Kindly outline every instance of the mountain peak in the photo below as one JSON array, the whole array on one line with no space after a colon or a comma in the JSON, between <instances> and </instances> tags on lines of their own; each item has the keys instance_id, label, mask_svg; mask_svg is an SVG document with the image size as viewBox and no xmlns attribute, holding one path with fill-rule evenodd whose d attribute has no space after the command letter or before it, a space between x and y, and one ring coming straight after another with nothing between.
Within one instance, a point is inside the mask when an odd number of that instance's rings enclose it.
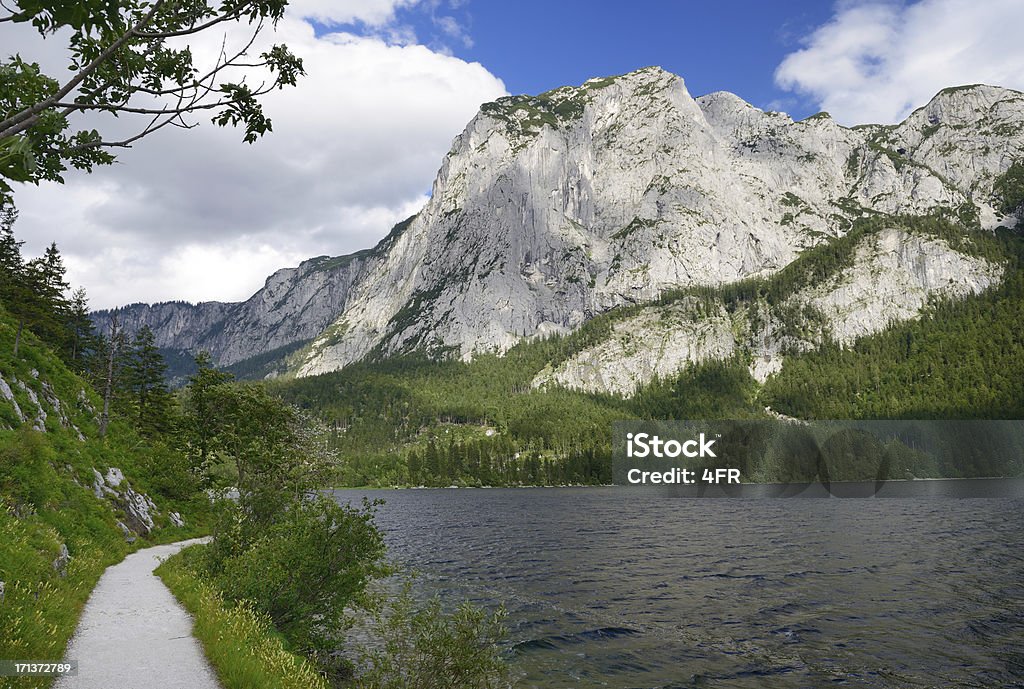
<instances>
[{"instance_id":1,"label":"mountain peak","mask_svg":"<svg viewBox=\"0 0 1024 689\"><path fill-rule=\"evenodd\" d=\"M185 342L212 350L221 364L291 347L290 369L302 376L334 370L366 357L416 350L469 357L481 352L504 352L525 337L569 332L594 316L621 305L648 302L667 290L719 285L771 274L792 263L804 250L844 235L864 214L899 215L955 214L971 227L994 228L999 222L993 187L1013 161L1024 160L1024 95L983 85L946 89L899 126L846 129L822 114L795 124L786 114L765 112L724 90L692 99L681 77L653 66L532 95L509 96L484 105L442 162L431 197L421 212L375 249L347 258L319 258L277 275L257 297L192 322L173 318L181 335L203 328L210 334Z\"/></svg>"}]
</instances>

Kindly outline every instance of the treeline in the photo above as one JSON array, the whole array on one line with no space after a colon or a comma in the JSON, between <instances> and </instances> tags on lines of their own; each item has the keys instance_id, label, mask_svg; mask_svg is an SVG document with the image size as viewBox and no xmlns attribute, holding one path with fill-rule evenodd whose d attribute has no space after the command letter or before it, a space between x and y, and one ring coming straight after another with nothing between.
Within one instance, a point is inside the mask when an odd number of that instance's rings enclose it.
<instances>
[{"instance_id":1,"label":"treeline","mask_svg":"<svg viewBox=\"0 0 1024 689\"><path fill-rule=\"evenodd\" d=\"M18 356L26 329L30 331L60 357L69 369L85 377L103 398L99 433L106 436L111 414L119 414L128 419L147 437L157 437L173 431L175 408L165 380L166 365L155 343L154 333L147 327L130 337L116 326L108 333L97 333L90 318L87 296L84 288L78 288L68 297L69 286L63 259L56 244L52 242L42 256L26 260L22 255L23 242L17 239L13 230L18 212L10 205L0 208L0 304L18 324L12 354Z\"/></svg>"},{"instance_id":2,"label":"treeline","mask_svg":"<svg viewBox=\"0 0 1024 689\"><path fill-rule=\"evenodd\" d=\"M607 448L592 446L548 453L541 449L517 450L517 443L509 437L484 438L473 441L461 442L452 441L446 445L431 438L422 450L411 449L406 458L406 478L408 483L415 485L439 486L458 485L507 486L528 485L583 485L606 484L611 482L611 458Z\"/></svg>"},{"instance_id":3,"label":"treeline","mask_svg":"<svg viewBox=\"0 0 1024 689\"><path fill-rule=\"evenodd\" d=\"M612 420L632 416L623 400L610 396L596 396L561 389L537 390L530 387L534 375L542 366L550 343L538 342L514 348L505 356L484 355L467 364L458 360L432 361L417 355L356 364L338 372L269 385L275 394L325 420L332 430L332 445L340 457L335 479L339 485L484 485L597 484L610 482L610 430Z\"/></svg>"},{"instance_id":4,"label":"treeline","mask_svg":"<svg viewBox=\"0 0 1024 689\"><path fill-rule=\"evenodd\" d=\"M835 275L852 262L858 242L890 226L944 240L954 249L1006 265L1002 285L981 295L934 303L923 316L843 348L826 340L815 352L787 354L783 371L761 386L748 374L749 356L741 352L730 360L691 366L675 376L650 382L629 399L554 388L538 390L530 386L537 373L608 337L616 323L649 305L630 306L596 317L569 335L520 343L504 356L482 355L467 363L452 360L434 361L415 355L358 363L336 373L272 384L275 393L325 419L332 428L331 443L340 456L335 480L341 485L497 485L605 483L610 475L611 421L637 419L766 418L766 407L792 417L814 419L918 418L1024 418L1024 276L1021 235L1004 229L993 233L969 232L942 217L872 217L859 220L848 235L809 251L774 276L718 287L693 288L664 294L658 302L664 306L685 299L698 313L743 310L755 320L767 308L793 335L820 328L819 314L784 309L786 299L799 290ZM955 469L959 475L986 475L989 468L980 463ZM770 470L760 479L773 480Z\"/></svg>"},{"instance_id":5,"label":"treeline","mask_svg":"<svg viewBox=\"0 0 1024 689\"><path fill-rule=\"evenodd\" d=\"M945 300L932 305L924 317L892 327L882 333L858 340L853 347L845 349L829 342L813 352L788 359L781 373L769 380L759 397L775 409L803 418L920 418L925 419L1024 418L1024 289L1024 242L1019 236L1003 233L998 237L1004 248L1005 273L1000 285L987 293L959 300Z\"/></svg>"}]
</instances>

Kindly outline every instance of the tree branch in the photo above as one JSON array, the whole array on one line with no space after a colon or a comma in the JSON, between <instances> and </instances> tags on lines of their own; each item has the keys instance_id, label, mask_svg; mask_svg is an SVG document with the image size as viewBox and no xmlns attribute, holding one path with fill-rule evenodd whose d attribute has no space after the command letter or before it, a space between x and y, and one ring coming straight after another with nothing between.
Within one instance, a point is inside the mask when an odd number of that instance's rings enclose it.
<instances>
[{"instance_id":1,"label":"tree branch","mask_svg":"<svg viewBox=\"0 0 1024 689\"><path fill-rule=\"evenodd\" d=\"M165 0L156 0L148 13L137 23L116 40L86 66L81 69L78 73L53 95L0 122L0 140L19 134L32 126L38 119L39 114L56 105L59 101L70 93L101 65L105 62L155 16L160 7L164 4Z\"/></svg>"},{"instance_id":2,"label":"tree branch","mask_svg":"<svg viewBox=\"0 0 1024 689\"><path fill-rule=\"evenodd\" d=\"M202 76L198 78L191 84L168 89L155 90L140 86L135 89L139 92L154 96L173 95L197 88L209 79L212 88L212 78L218 73L229 68L235 67L252 66L236 62L240 58L251 48L263 27L263 20L261 19L256 28L252 33L247 43L230 58L227 57L226 46L226 38L225 34L217 60L212 69ZM266 61L262 64L257 66L266 66Z\"/></svg>"},{"instance_id":3,"label":"tree branch","mask_svg":"<svg viewBox=\"0 0 1024 689\"><path fill-rule=\"evenodd\" d=\"M146 39L165 39L175 37L185 36L194 34L225 21L238 19L242 16L241 11L244 7L246 3L242 2L235 6L222 15L203 24L197 25L192 25L190 28L166 32L137 32L136 36Z\"/></svg>"},{"instance_id":4,"label":"tree branch","mask_svg":"<svg viewBox=\"0 0 1024 689\"><path fill-rule=\"evenodd\" d=\"M55 103L55 107L65 108L65 112L91 110L118 113L145 114L146 115L183 114L193 110L206 110L224 106L229 104L243 102L238 98L229 98L210 103L204 103L194 102L187 106L167 108L152 108L136 107L124 105L100 104ZM264 81L258 88L252 91L249 95L255 97L267 94L273 90L274 84L267 86ZM204 95L214 91L212 87L203 90Z\"/></svg>"}]
</instances>

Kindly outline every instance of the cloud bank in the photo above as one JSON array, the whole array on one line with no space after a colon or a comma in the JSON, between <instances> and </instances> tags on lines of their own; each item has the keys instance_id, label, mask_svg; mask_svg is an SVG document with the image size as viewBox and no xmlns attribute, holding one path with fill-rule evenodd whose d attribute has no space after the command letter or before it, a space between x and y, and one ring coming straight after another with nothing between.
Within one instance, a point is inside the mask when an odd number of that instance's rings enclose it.
<instances>
[{"instance_id":1,"label":"cloud bank","mask_svg":"<svg viewBox=\"0 0 1024 689\"><path fill-rule=\"evenodd\" d=\"M14 197L21 214L15 232L26 241L25 254L36 255L51 241L56 241L64 254L72 284L85 286L95 309L134 301L246 299L273 271L321 254L339 255L371 246L397 222L421 208L444 153L482 103L505 94L504 84L484 68L419 44L395 22L395 11L417 0L293 0L276 33L261 37L264 44L285 43L303 59L308 74L297 87L269 94L263 102L274 131L252 145L243 144L240 131L212 125L204 114L194 118L201 126L189 131L165 128L118 155L119 163L87 174L68 173L65 185L19 186ZM41 42L22 26L1 25L0 44L60 71L62 47L59 40ZM131 131L140 123L106 122L108 137ZM219 49L221 33L194 44L197 53Z\"/></svg>"},{"instance_id":2,"label":"cloud bank","mask_svg":"<svg viewBox=\"0 0 1024 689\"><path fill-rule=\"evenodd\" d=\"M808 97L843 124L896 123L939 91L948 86L985 83L1024 90L1024 44L1019 35L1024 22L1024 3L1019 0L921 0L908 5L889 2L840 2L831 21L820 27L803 41L804 47L786 57L774 74L779 87Z\"/></svg>"}]
</instances>

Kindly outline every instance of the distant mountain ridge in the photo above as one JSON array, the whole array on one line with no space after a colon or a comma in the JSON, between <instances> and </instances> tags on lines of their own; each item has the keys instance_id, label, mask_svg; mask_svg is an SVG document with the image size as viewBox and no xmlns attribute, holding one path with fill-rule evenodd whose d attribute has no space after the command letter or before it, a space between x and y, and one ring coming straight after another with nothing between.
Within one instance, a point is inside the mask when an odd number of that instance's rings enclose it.
<instances>
[{"instance_id":1,"label":"distant mountain ridge","mask_svg":"<svg viewBox=\"0 0 1024 689\"><path fill-rule=\"evenodd\" d=\"M275 273L255 296L242 303L132 305L119 310L128 331L149 324L163 348L210 352L221 366L266 358L258 373L309 375L338 369L369 355L388 355L415 350L466 357L485 351L503 352L525 337L569 332L591 318L619 306L649 302L667 290L727 284L780 271L809 248L842 238L862 216L942 216L960 224L966 232L1016 224L1006 213L1005 179L1024 158L1024 93L983 85L946 89L898 125L843 128L824 112L796 123L784 114L764 112L723 91L692 99L681 78L654 67L532 96L513 96L483 105L444 158L427 205L374 248L339 258L320 257ZM860 248L856 263L830 285L807 284L799 303L825 313L829 337L841 340L885 328L890 322L914 317L933 296L973 294L999 281L1000 269L941 240L915 240L896 230ZM609 350L599 356L602 384L582 362L537 381L616 392L697 359L686 326L657 345L662 353ZM777 346L757 352L766 376L779 366ZM733 334L708 349L712 358L723 356L744 339ZM858 301L882 294L885 300L863 309ZM97 312L94 319L104 328L110 312ZM617 363L637 356L647 363L637 366Z\"/></svg>"}]
</instances>

